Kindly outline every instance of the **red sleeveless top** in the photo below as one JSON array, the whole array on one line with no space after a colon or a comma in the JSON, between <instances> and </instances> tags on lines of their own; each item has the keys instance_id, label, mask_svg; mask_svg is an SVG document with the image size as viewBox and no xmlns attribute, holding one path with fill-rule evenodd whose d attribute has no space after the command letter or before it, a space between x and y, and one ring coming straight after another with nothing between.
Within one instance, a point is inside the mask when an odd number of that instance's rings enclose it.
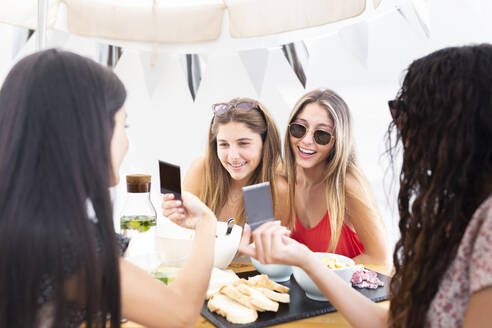
<instances>
[{"instance_id":1,"label":"red sleeveless top","mask_svg":"<svg viewBox=\"0 0 492 328\"><path fill-rule=\"evenodd\" d=\"M297 241L306 245L312 252L327 252L331 238L331 230L328 212L326 212L323 218L315 227L308 229L296 218L296 225L295 229L292 233L291 237ZM341 230L340 236L335 253L352 258L356 257L364 252L364 247L357 234L353 231L344 223Z\"/></svg>"}]
</instances>

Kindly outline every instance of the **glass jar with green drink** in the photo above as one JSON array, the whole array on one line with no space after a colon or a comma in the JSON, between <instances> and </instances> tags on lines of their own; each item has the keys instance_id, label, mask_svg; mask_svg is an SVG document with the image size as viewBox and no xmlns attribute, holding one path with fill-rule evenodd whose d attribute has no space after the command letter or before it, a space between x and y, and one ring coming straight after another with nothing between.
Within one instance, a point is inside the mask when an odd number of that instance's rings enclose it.
<instances>
[{"instance_id":1,"label":"glass jar with green drink","mask_svg":"<svg viewBox=\"0 0 492 328\"><path fill-rule=\"evenodd\" d=\"M130 246L132 253L144 253L148 250L153 249L151 245L145 245L153 243L156 223L156 211L151 201L150 193L151 187L151 176L143 174L133 174L126 176L128 195L120 216L120 223L121 233L131 239Z\"/></svg>"}]
</instances>

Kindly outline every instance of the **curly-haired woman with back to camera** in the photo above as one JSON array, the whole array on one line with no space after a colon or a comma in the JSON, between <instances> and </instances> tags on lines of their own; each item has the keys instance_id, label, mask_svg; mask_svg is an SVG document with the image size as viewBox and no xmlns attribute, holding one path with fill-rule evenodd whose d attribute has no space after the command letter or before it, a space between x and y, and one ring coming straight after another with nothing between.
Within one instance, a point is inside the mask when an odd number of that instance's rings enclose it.
<instances>
[{"instance_id":1,"label":"curly-haired woman with back to camera","mask_svg":"<svg viewBox=\"0 0 492 328\"><path fill-rule=\"evenodd\" d=\"M305 246L287 237L285 230L270 223L258 228L265 231L254 243L266 242L272 246L261 255L269 263L282 263L300 266L311 276L323 293L354 327L490 327L492 320L492 69L492 44L446 48L432 53L413 62L409 67L397 98L389 103L393 119L388 136L396 129L396 142L389 142L390 154L394 157L398 145L402 146L403 156L398 199L400 238L396 245L393 257L395 272L390 284L390 311L375 304L342 282L339 277L319 262ZM239 248L243 252L255 257L255 250L243 242Z\"/></svg>"}]
</instances>

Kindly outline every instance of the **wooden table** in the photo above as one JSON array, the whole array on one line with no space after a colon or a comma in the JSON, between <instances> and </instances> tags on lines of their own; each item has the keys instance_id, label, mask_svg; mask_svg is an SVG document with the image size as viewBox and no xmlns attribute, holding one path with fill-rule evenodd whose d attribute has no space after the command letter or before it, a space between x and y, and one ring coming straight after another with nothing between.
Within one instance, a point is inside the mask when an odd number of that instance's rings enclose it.
<instances>
[{"instance_id":1,"label":"wooden table","mask_svg":"<svg viewBox=\"0 0 492 328\"><path fill-rule=\"evenodd\" d=\"M325 327L327 328L332 327L351 327L342 315L338 311L306 319L280 324L272 327L295 328L306 328ZM234 262L228 267L238 273L256 270L250 262ZM377 272L387 275L391 275L391 266L387 265L373 265L365 264L364 267ZM207 319L200 315L200 316L197 322L194 326L194 328L211 328L216 327L207 320ZM122 325L122 328L143 328L143 326L130 322L128 322ZM378 305L388 308L389 306L389 301L378 302Z\"/></svg>"}]
</instances>

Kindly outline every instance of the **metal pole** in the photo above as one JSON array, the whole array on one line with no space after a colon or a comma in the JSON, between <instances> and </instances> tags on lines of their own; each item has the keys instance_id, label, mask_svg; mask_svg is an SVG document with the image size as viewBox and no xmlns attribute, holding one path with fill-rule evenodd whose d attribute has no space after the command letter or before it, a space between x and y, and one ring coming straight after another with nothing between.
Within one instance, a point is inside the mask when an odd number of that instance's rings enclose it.
<instances>
[{"instance_id":1,"label":"metal pole","mask_svg":"<svg viewBox=\"0 0 492 328\"><path fill-rule=\"evenodd\" d=\"M38 0L38 4L37 35L36 50L38 51L46 48L46 35L47 31L48 9L48 0Z\"/></svg>"},{"instance_id":2,"label":"metal pole","mask_svg":"<svg viewBox=\"0 0 492 328\"><path fill-rule=\"evenodd\" d=\"M118 48L116 46L112 45L111 48L112 52L111 53L112 55L111 68L114 69L119 58L118 57Z\"/></svg>"}]
</instances>

